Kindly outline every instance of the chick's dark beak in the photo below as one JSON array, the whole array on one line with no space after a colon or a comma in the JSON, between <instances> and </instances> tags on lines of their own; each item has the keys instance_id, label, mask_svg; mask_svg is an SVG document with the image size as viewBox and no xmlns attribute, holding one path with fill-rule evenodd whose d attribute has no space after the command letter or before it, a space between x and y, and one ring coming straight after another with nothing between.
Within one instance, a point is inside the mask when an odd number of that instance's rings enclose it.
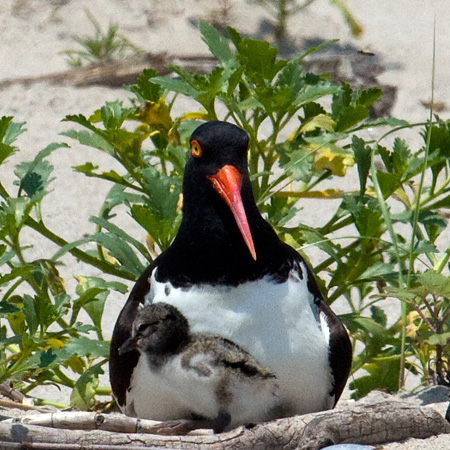
<instances>
[{"instance_id":1,"label":"chick's dark beak","mask_svg":"<svg viewBox=\"0 0 450 450\"><path fill-rule=\"evenodd\" d=\"M233 166L229 165L225 165L215 174L208 177L214 188L228 205L234 217L238 227L253 259L256 260L256 253L253 241L241 196L242 174Z\"/></svg>"},{"instance_id":2,"label":"chick's dark beak","mask_svg":"<svg viewBox=\"0 0 450 450\"><path fill-rule=\"evenodd\" d=\"M135 337L131 337L126 340L118 349L118 353L119 355L123 355L123 354L137 349L137 341L138 339L136 335Z\"/></svg>"}]
</instances>

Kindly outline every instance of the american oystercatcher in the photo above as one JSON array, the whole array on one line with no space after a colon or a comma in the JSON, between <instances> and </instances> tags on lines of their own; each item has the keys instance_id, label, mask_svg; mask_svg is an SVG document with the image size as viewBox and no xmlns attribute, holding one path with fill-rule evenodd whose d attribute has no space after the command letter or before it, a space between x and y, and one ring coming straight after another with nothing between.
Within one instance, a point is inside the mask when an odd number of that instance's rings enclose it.
<instances>
[{"instance_id":1,"label":"american oystercatcher","mask_svg":"<svg viewBox=\"0 0 450 450\"><path fill-rule=\"evenodd\" d=\"M119 355L119 349L132 335L133 323L141 305L161 302L174 305L187 319L192 332L213 334L232 341L275 374L279 385L278 400L279 417L330 409L335 405L341 394L349 374L352 355L351 344L345 328L323 299L311 271L298 253L280 240L272 228L260 215L253 196L247 165L248 134L234 124L218 121L212 121L201 125L192 133L190 154L185 169L183 189L183 217L177 236L170 247L153 262L138 280L119 316L112 337L110 359L110 378L113 392L120 408L125 412L131 403L143 418L154 419L162 407L157 385L146 384L145 390L130 382L132 378L143 380L149 369L140 362L137 349ZM174 407L171 413L173 419L184 418L185 409Z\"/></svg>"},{"instance_id":2,"label":"american oystercatcher","mask_svg":"<svg viewBox=\"0 0 450 450\"><path fill-rule=\"evenodd\" d=\"M144 398L158 405L158 410L152 413L152 418L166 421L156 426L154 431L163 434L185 434L197 428L209 428L217 432L245 423L268 420L276 415L278 385L274 374L262 367L251 355L229 340L218 336L205 334L194 334L190 332L188 321L173 305L160 302L142 307L133 322L132 336L119 349L119 356L134 350L139 350L140 358L130 385L135 397ZM130 416L139 417L148 415L145 402L127 402L125 413ZM175 409L183 419L173 420ZM153 392L152 398L148 399L148 392Z\"/></svg>"}]
</instances>

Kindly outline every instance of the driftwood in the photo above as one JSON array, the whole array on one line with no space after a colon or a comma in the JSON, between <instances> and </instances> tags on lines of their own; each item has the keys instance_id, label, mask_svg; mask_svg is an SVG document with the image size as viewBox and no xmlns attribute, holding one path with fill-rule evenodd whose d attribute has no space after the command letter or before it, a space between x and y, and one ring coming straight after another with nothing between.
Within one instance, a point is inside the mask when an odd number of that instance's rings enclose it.
<instances>
[{"instance_id":1,"label":"driftwood","mask_svg":"<svg viewBox=\"0 0 450 450\"><path fill-rule=\"evenodd\" d=\"M5 408L13 408L25 411L40 411L44 412L45 410L27 403L21 403L14 401L1 398L0 399L0 407Z\"/></svg>"},{"instance_id":2,"label":"driftwood","mask_svg":"<svg viewBox=\"0 0 450 450\"><path fill-rule=\"evenodd\" d=\"M4 382L0 384L0 395L4 396L10 399L10 400L14 402L23 403L25 396L21 393L13 388L10 382Z\"/></svg>"},{"instance_id":3,"label":"driftwood","mask_svg":"<svg viewBox=\"0 0 450 450\"><path fill-rule=\"evenodd\" d=\"M344 442L374 445L390 442L400 441L411 437L424 439L437 434L450 433L450 424L434 409L396 401L383 401L375 404L356 406L351 409L329 411L282 419L249 427L240 427L232 431L216 435L161 436L138 433L132 433L129 427L134 422L131 429L138 429L145 422L119 416L116 420L123 419L127 426L122 433L106 431L104 427L111 427L110 417L102 414L89 414L79 421L84 428L76 430L66 428L69 424L65 420L65 427L61 429L27 423L27 418L21 422L7 421L0 422L0 448L5 450L16 449L99 450L119 449L124 450L137 450L145 448L221 450L225 449L283 449L317 450L330 445ZM48 415L44 422L51 425ZM118 428L118 422L115 422L114 429ZM53 414L53 425L57 422Z\"/></svg>"},{"instance_id":4,"label":"driftwood","mask_svg":"<svg viewBox=\"0 0 450 450\"><path fill-rule=\"evenodd\" d=\"M93 85L100 85L112 87L121 87L125 84L129 84L134 83L141 72L147 68L152 68L158 71L160 75L167 75L172 72L167 66L170 64L174 64L186 70L190 70L201 73L208 71L218 63L215 58L207 56L196 56L174 57L164 53L147 53L142 56L121 61L115 60L92 64L82 68L34 77L24 77L4 80L0 82L0 90L16 84L27 86L36 83L46 83L54 85L67 85L77 87Z\"/></svg>"},{"instance_id":5,"label":"driftwood","mask_svg":"<svg viewBox=\"0 0 450 450\"><path fill-rule=\"evenodd\" d=\"M91 430L99 430L124 433L156 433L154 426L162 422L132 418L122 415L112 415L99 413L83 412L78 412L61 412L38 414L5 420L4 423L12 423L17 424L49 427L60 429Z\"/></svg>"},{"instance_id":6,"label":"driftwood","mask_svg":"<svg viewBox=\"0 0 450 450\"><path fill-rule=\"evenodd\" d=\"M173 72L168 68L169 64L176 65L184 69L198 73L207 73L219 63L214 57L205 55L175 56L164 53L147 53L141 56L121 61L113 60L89 65L83 68L33 77L26 77L10 79L0 81L0 90L16 84L27 86L36 83L48 83L54 85L65 85L77 87L92 85L100 85L112 87L121 87L125 84L133 84L143 70L150 67L156 69L160 75L167 75ZM317 74L328 73L334 82L347 81L353 88L364 87L380 87L384 91L381 99L370 108L372 117L388 116L396 99L396 87L387 85L380 85L375 78L385 70L373 55L357 53L349 54L328 54L310 57L302 62L305 70Z\"/></svg>"}]
</instances>

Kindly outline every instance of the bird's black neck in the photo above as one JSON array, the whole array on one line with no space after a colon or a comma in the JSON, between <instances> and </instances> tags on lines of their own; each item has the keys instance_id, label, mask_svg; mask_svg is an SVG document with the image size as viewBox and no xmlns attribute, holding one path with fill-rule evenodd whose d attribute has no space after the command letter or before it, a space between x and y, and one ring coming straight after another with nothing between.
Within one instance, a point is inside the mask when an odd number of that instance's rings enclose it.
<instances>
[{"instance_id":1,"label":"bird's black neck","mask_svg":"<svg viewBox=\"0 0 450 450\"><path fill-rule=\"evenodd\" d=\"M202 283L216 285L223 284L235 286L244 282L259 279L267 275L273 275L278 282L286 279L292 266L291 249L281 242L269 224L261 217L254 200L251 189L250 181L246 178L242 190L242 198L258 258L254 261L239 231L232 213L226 204L212 188L199 189L191 185L184 187L183 220L176 238L171 247L162 254L157 261L157 280L164 282L169 281L177 287L186 287Z\"/></svg>"}]
</instances>

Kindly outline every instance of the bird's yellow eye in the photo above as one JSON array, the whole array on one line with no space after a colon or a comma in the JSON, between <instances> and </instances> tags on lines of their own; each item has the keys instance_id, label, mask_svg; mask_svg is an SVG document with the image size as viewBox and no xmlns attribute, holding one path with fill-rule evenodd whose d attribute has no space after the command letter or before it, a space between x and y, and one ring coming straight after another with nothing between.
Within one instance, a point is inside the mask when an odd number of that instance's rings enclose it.
<instances>
[{"instance_id":1,"label":"bird's yellow eye","mask_svg":"<svg viewBox=\"0 0 450 450\"><path fill-rule=\"evenodd\" d=\"M202 155L202 149L199 143L195 140L194 139L191 143L191 153L194 158L200 158Z\"/></svg>"}]
</instances>

